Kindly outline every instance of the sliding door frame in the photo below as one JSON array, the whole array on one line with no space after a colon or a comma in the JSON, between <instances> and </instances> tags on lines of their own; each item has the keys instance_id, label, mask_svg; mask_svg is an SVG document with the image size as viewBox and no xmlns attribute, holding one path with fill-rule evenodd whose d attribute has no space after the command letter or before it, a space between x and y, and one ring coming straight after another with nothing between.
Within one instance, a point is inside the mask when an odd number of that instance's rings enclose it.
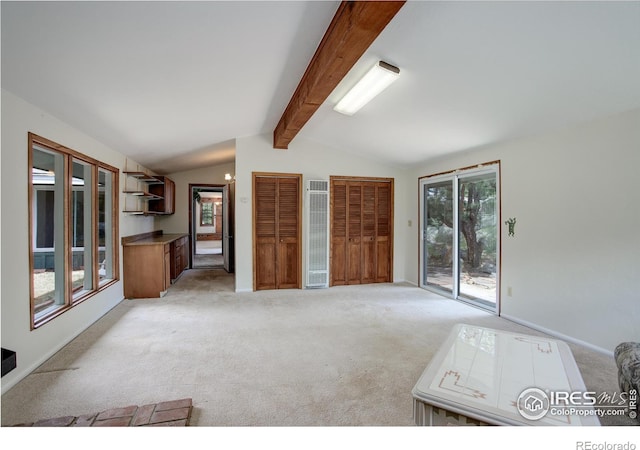
<instances>
[{"instance_id":1,"label":"sliding door frame","mask_svg":"<svg viewBox=\"0 0 640 450\"><path fill-rule=\"evenodd\" d=\"M418 229L419 235L419 254L418 279L420 287L447 297L464 302L500 315L501 305L501 239L502 235L501 190L501 170L500 161L497 160L476 165L425 176L418 178L419 202L419 225ZM495 172L496 180L496 288L495 308L483 305L481 301L476 301L460 295L460 267L459 257L455 257L459 252L459 209L458 205L459 191L459 180L469 176L486 174ZM455 226L453 234L452 252L453 274L452 292L427 284L425 252L426 213L424 192L426 185L436 182L452 180L453 188L453 198L456 202L453 208L453 222Z\"/></svg>"}]
</instances>

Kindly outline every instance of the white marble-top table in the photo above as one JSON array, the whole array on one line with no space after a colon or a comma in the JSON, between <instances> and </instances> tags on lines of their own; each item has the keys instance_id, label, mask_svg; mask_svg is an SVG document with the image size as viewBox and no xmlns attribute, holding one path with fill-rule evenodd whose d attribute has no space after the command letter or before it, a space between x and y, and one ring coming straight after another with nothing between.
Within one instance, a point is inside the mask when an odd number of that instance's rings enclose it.
<instances>
[{"instance_id":1,"label":"white marble-top table","mask_svg":"<svg viewBox=\"0 0 640 450\"><path fill-rule=\"evenodd\" d=\"M562 341L462 324L454 326L446 341L430 362L412 391L414 402L414 418L417 425L482 424L505 425L600 425L599 421L593 410L587 405L553 405L555 392L585 392L586 388L568 345ZM546 394L551 400L543 405L539 396ZM546 408L547 412L543 417L531 419L539 410L543 414ZM579 410L575 415L568 413Z\"/></svg>"}]
</instances>

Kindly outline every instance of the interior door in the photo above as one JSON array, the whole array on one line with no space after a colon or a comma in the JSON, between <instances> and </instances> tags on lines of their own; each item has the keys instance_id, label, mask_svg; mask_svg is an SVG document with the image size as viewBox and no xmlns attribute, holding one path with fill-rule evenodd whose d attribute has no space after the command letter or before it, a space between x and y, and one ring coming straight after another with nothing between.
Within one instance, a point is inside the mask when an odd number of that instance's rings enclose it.
<instances>
[{"instance_id":1,"label":"interior door","mask_svg":"<svg viewBox=\"0 0 640 450\"><path fill-rule=\"evenodd\" d=\"M234 234L234 210L235 184L231 183L223 187L223 232L222 247L224 268L227 272L232 273L234 272Z\"/></svg>"},{"instance_id":2,"label":"interior door","mask_svg":"<svg viewBox=\"0 0 640 450\"><path fill-rule=\"evenodd\" d=\"M377 212L376 197L376 186L374 183L366 182L362 184L362 200L361 215L362 219L361 234L361 269L362 267L361 280L362 283L373 283L377 281L377 238L376 240L377 229L376 210Z\"/></svg>"},{"instance_id":3,"label":"interior door","mask_svg":"<svg viewBox=\"0 0 640 450\"><path fill-rule=\"evenodd\" d=\"M376 282L390 282L392 278L391 270L393 257L392 250L393 223L392 218L392 191L390 183L378 183L376 187L376 212L375 216L376 222L376 232L375 236L376 252Z\"/></svg>"},{"instance_id":4,"label":"interior door","mask_svg":"<svg viewBox=\"0 0 640 450\"><path fill-rule=\"evenodd\" d=\"M300 268L300 238L299 234L300 224L300 213L299 209L300 199L300 187L298 178L280 178L278 181L277 210L277 254L276 265L277 271L276 284L278 289L287 289L299 287Z\"/></svg>"},{"instance_id":5,"label":"interior door","mask_svg":"<svg viewBox=\"0 0 640 450\"><path fill-rule=\"evenodd\" d=\"M332 176L331 183L331 286L340 285L383 282L392 281L393 204L392 206L393 188L392 179L371 180L359 178L340 179Z\"/></svg>"},{"instance_id":6,"label":"interior door","mask_svg":"<svg viewBox=\"0 0 640 450\"><path fill-rule=\"evenodd\" d=\"M362 188L360 184L352 183L347 184L348 194L348 233L347 246L348 250L347 257L347 284L361 284L361 271L362 229L362 218L361 214L362 202Z\"/></svg>"},{"instance_id":7,"label":"interior door","mask_svg":"<svg viewBox=\"0 0 640 450\"><path fill-rule=\"evenodd\" d=\"M256 290L297 288L301 288L301 175L254 174L254 285Z\"/></svg>"},{"instance_id":8,"label":"interior door","mask_svg":"<svg viewBox=\"0 0 640 450\"><path fill-rule=\"evenodd\" d=\"M255 254L254 258L255 290L272 289L276 289L276 232L277 226L276 222L277 186L277 179L273 177L254 177L254 184L255 214L254 225L255 239L254 250Z\"/></svg>"},{"instance_id":9,"label":"interior door","mask_svg":"<svg viewBox=\"0 0 640 450\"><path fill-rule=\"evenodd\" d=\"M330 238L331 246L330 251L331 285L344 285L348 284L347 279L347 188L346 181L342 180L337 180L331 182L331 194L330 198L331 208L331 225Z\"/></svg>"}]
</instances>

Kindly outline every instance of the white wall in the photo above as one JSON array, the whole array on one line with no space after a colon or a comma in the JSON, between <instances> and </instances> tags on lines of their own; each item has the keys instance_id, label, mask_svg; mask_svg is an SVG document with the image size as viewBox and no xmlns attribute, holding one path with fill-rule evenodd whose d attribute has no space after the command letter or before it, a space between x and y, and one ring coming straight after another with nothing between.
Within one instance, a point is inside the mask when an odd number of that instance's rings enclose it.
<instances>
[{"instance_id":1,"label":"white wall","mask_svg":"<svg viewBox=\"0 0 640 450\"><path fill-rule=\"evenodd\" d=\"M273 149L271 134L236 139L236 288L239 291L253 290L252 215L252 172L302 173L304 182L311 179L321 179L328 180L330 176L365 176L394 178L395 195L394 216L395 235L394 244L394 282L403 281L405 276L405 241L404 236L407 232L407 205L405 200L407 189L406 170L346 154L318 143L297 138L290 145L288 150ZM303 246L303 262L306 257ZM304 264L303 266L303 286L304 284ZM303 233L303 243L306 238Z\"/></svg>"},{"instance_id":2,"label":"white wall","mask_svg":"<svg viewBox=\"0 0 640 450\"><path fill-rule=\"evenodd\" d=\"M494 160L501 160L502 222L512 217L516 218L515 237L508 237L506 226L502 227L502 315L533 325L610 352L622 341L640 341L640 295L637 287L640 276L640 189L637 182L640 165L640 109L537 137L505 143L426 163L412 171L413 186L417 185L418 177ZM407 266L407 278L418 283L417 258L410 257ZM413 188L407 201L417 227L417 188ZM409 248L415 248L419 241L416 233ZM506 296L507 286L512 286L512 297Z\"/></svg>"},{"instance_id":3,"label":"white wall","mask_svg":"<svg viewBox=\"0 0 640 450\"><path fill-rule=\"evenodd\" d=\"M228 183L224 177L227 172L233 176L235 173L235 162L224 164L200 168L192 170L173 173L166 175L175 182L176 194L176 199L175 214L167 216L160 216L156 218L156 229L161 229L166 233L189 233L189 203L191 200L191 195L189 191L189 184L214 184L223 185Z\"/></svg>"},{"instance_id":4,"label":"white wall","mask_svg":"<svg viewBox=\"0 0 640 450\"><path fill-rule=\"evenodd\" d=\"M1 255L1 331L2 347L17 351L17 368L2 378L2 392L6 391L123 299L122 281L115 284L35 330L30 332L29 286L30 282L29 264L28 213L28 132L32 132L118 168L137 166L122 155L8 92L2 89L2 131L1 202L2 206L1 229L2 236ZM125 236L153 230L153 217L127 216L120 214L120 235ZM125 177L120 174L120 192L124 186ZM124 205L124 194L120 194L120 206ZM119 276L122 280L122 265Z\"/></svg>"}]
</instances>

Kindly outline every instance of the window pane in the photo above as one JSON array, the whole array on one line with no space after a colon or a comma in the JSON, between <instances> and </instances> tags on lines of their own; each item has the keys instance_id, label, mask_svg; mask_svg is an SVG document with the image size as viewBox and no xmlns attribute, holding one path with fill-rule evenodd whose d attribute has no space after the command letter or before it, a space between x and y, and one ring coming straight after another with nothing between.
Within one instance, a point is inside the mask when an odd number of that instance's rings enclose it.
<instances>
[{"instance_id":1,"label":"window pane","mask_svg":"<svg viewBox=\"0 0 640 450\"><path fill-rule=\"evenodd\" d=\"M468 298L486 302L495 305L496 297L497 236L496 185L496 174L492 173L460 178L459 185L459 241L461 266L460 271L460 294Z\"/></svg>"},{"instance_id":2,"label":"window pane","mask_svg":"<svg viewBox=\"0 0 640 450\"><path fill-rule=\"evenodd\" d=\"M213 225L213 203L209 200L203 201L201 203L201 225L205 226L209 225Z\"/></svg>"},{"instance_id":3,"label":"window pane","mask_svg":"<svg viewBox=\"0 0 640 450\"><path fill-rule=\"evenodd\" d=\"M92 232L93 228L92 201L92 165L73 158L72 167L72 189L70 213L72 248L72 290L75 298L92 289L93 243Z\"/></svg>"},{"instance_id":4,"label":"window pane","mask_svg":"<svg viewBox=\"0 0 640 450\"><path fill-rule=\"evenodd\" d=\"M103 169L99 169L98 176L98 258L99 268L98 273L100 282L114 278L114 270L113 263L114 259L113 250L113 201L114 173Z\"/></svg>"},{"instance_id":5,"label":"window pane","mask_svg":"<svg viewBox=\"0 0 640 450\"><path fill-rule=\"evenodd\" d=\"M436 286L449 292L453 291L454 274L453 255L453 182L451 180L442 182L428 184L424 186L424 197L426 202L425 233L425 249L426 271L425 276L426 284Z\"/></svg>"},{"instance_id":6,"label":"window pane","mask_svg":"<svg viewBox=\"0 0 640 450\"><path fill-rule=\"evenodd\" d=\"M33 287L33 308L35 320L65 305L64 291L65 279L64 266L64 229L63 225L64 185L64 156L56 152L34 147L32 153L31 179L32 183L32 233L33 267L32 279Z\"/></svg>"}]
</instances>

